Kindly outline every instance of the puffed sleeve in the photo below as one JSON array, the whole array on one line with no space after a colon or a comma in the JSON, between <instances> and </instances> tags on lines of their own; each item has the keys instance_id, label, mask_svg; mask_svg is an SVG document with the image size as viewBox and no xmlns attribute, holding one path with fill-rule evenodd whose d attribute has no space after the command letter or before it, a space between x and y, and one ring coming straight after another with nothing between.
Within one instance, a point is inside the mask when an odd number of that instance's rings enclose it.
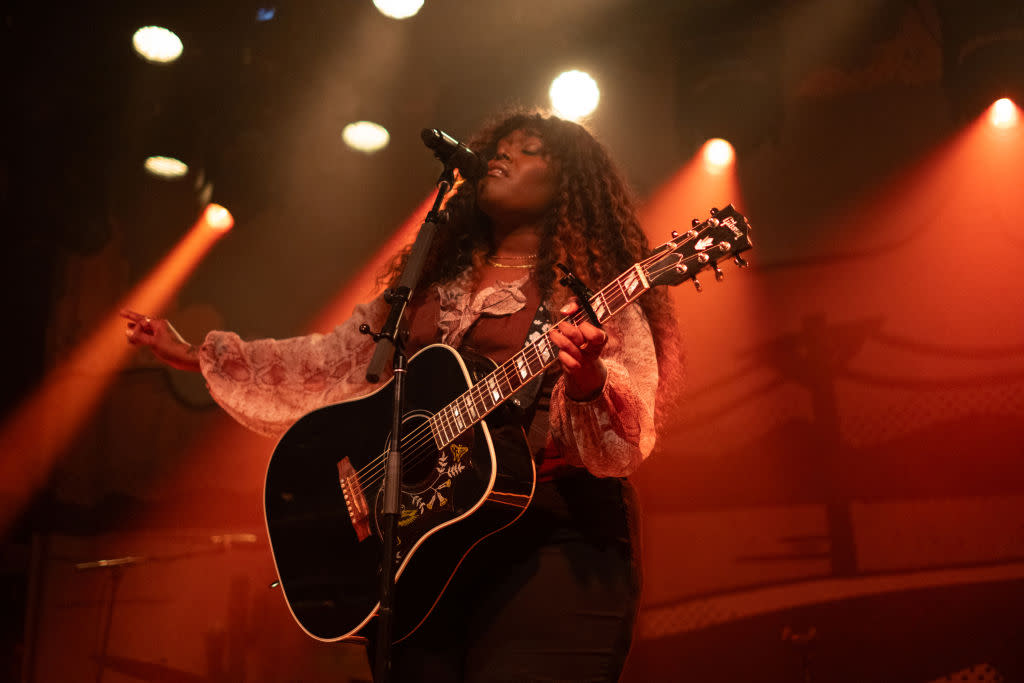
<instances>
[{"instance_id":1,"label":"puffed sleeve","mask_svg":"<svg viewBox=\"0 0 1024 683\"><path fill-rule=\"evenodd\" d=\"M199 350L200 367L212 397L228 413L244 426L266 436L277 437L302 416L315 409L367 393L376 387L365 380L365 371L374 350L374 340L358 331L359 324L366 322L376 329L386 315L386 304L379 298L355 308L352 316L328 334L313 334L285 339L264 339L244 342L236 333L218 331L210 332Z\"/></svg>"},{"instance_id":2,"label":"puffed sleeve","mask_svg":"<svg viewBox=\"0 0 1024 683\"><path fill-rule=\"evenodd\" d=\"M658 370L653 338L639 305L633 304L603 325L609 336L602 358L607 370L607 380L599 395L587 402L574 401L566 396L565 376L560 377L552 391L550 411L551 436L568 462L584 467L597 477L624 477L632 474L653 449L655 442L655 404L658 381Z\"/></svg>"}]
</instances>

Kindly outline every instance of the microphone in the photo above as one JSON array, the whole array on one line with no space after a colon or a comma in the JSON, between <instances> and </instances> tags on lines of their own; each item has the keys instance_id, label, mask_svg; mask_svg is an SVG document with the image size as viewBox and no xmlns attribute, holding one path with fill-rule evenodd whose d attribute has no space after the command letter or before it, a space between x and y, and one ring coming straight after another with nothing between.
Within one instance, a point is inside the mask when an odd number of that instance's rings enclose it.
<instances>
[{"instance_id":1,"label":"microphone","mask_svg":"<svg viewBox=\"0 0 1024 683\"><path fill-rule=\"evenodd\" d=\"M487 163L484 158L442 131L435 129L423 129L421 137L425 145L432 150L437 158L447 166L458 169L463 177L467 179L474 179L482 177L487 172Z\"/></svg>"}]
</instances>

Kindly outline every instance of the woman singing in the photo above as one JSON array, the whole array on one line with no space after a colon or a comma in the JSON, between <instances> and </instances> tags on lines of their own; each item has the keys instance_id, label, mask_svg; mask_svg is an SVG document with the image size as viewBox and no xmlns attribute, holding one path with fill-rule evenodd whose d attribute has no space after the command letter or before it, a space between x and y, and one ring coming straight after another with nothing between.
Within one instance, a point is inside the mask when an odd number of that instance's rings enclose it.
<instances>
[{"instance_id":1,"label":"woman singing","mask_svg":"<svg viewBox=\"0 0 1024 683\"><path fill-rule=\"evenodd\" d=\"M469 553L427 620L392 650L394 678L403 681L617 681L630 645L638 598L640 572L633 500L627 480L655 446L656 405L679 383L680 347L667 295L655 289L598 327L588 322L558 322L549 335L559 352L522 420L537 470L537 485L532 502L518 522L484 540ZM479 181L462 183L448 202L449 222L441 225L409 309L408 354L436 342L503 362L522 348L528 334L551 313L555 322L576 311L577 303L557 281L556 263L563 263L596 290L647 255L647 245L626 186L603 147L582 126L550 116L517 112L489 125L470 145L488 160L487 173ZM357 308L352 318L329 333L278 340L244 341L230 332L210 332L198 348L183 340L168 322L126 310L128 342L148 347L171 367L202 372L216 401L245 427L276 437L306 413L374 390L364 376L375 342L357 330L362 322L378 329L388 311L381 298ZM405 258L399 254L385 279L396 282Z\"/></svg>"}]
</instances>

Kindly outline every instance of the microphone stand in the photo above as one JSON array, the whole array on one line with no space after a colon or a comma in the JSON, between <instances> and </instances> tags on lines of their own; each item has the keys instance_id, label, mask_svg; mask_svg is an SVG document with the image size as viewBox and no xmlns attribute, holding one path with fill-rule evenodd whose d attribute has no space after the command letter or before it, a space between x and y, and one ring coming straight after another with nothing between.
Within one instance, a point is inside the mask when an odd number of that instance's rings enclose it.
<instances>
[{"instance_id":1,"label":"microphone stand","mask_svg":"<svg viewBox=\"0 0 1024 683\"><path fill-rule=\"evenodd\" d=\"M454 166L446 163L437 184L438 192L431 208L421 226L397 286L388 290L384 299L392 305L389 315L380 332L373 333L367 324L360 325L360 331L373 337L377 344L366 374L367 380L374 383L379 380L388 356L392 355L394 393L390 448L388 454L383 487L384 491L381 534L382 538L377 639L374 668L374 683L389 683L391 675L391 653L394 612L394 582L397 548L396 530L399 513L399 498L401 483L401 429L404 410L407 361L404 351L403 317L415 286L421 275L438 226L446 221L447 215L439 209L444 197L454 184Z\"/></svg>"},{"instance_id":2,"label":"microphone stand","mask_svg":"<svg viewBox=\"0 0 1024 683\"><path fill-rule=\"evenodd\" d=\"M112 622L118 589L124 574L124 568L147 561L149 558L141 556L129 556L120 558L80 563L76 564L76 570L81 571L100 568L111 568L111 590L106 612L97 665L96 683L102 683L108 659L108 652Z\"/></svg>"}]
</instances>

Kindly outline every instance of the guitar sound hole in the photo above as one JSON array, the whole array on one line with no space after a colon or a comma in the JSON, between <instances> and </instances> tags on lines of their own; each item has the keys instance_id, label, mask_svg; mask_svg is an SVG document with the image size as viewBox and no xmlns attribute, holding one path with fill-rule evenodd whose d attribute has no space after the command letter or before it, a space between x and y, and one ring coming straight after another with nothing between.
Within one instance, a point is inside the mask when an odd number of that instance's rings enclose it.
<instances>
[{"instance_id":1,"label":"guitar sound hole","mask_svg":"<svg viewBox=\"0 0 1024 683\"><path fill-rule=\"evenodd\" d=\"M403 488L412 489L432 483L436 479L439 453L436 449L427 420L430 415L422 411L414 411L403 418L404 445L402 456ZM390 449L390 438L388 445Z\"/></svg>"}]
</instances>

